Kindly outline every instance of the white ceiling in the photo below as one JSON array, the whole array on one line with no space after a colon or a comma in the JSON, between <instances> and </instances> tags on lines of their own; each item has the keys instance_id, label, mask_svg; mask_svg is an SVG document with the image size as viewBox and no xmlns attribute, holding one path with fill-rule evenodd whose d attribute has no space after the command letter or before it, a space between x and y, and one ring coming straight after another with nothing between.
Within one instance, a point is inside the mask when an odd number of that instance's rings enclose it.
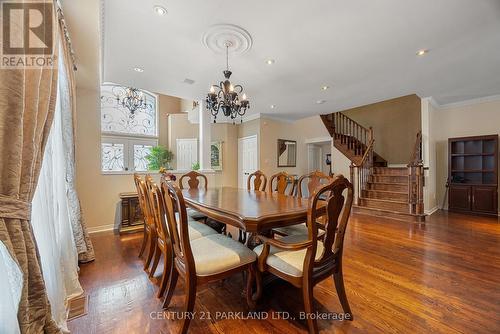
<instances>
[{"instance_id":1,"label":"white ceiling","mask_svg":"<svg viewBox=\"0 0 500 334\"><path fill-rule=\"evenodd\" d=\"M104 41L103 80L135 86L155 92L191 99L202 99L211 85L220 81L225 67L225 56L215 54L203 45L202 36L212 25L224 23L238 25L249 32L253 40L252 49L244 54L230 57L230 67L233 72L232 81L243 85L251 103L251 112L292 119L340 110L413 93L423 97L432 96L441 104L450 103L500 93L500 0L350 0L321 0L307 1L275 0L271 1L187 0L105 0L104 5ZM169 12L161 18L153 10L153 5L163 5ZM418 49L430 49L429 53L421 58L414 55ZM196 80L193 86L183 83L185 78ZM268 58L276 59L276 63L270 66L265 63ZM143 67L144 73L134 72L133 67ZM315 104L318 99L327 100L324 104ZM322 92L322 85L327 85L331 88ZM277 105L275 109L269 109L271 104Z\"/></svg>"}]
</instances>

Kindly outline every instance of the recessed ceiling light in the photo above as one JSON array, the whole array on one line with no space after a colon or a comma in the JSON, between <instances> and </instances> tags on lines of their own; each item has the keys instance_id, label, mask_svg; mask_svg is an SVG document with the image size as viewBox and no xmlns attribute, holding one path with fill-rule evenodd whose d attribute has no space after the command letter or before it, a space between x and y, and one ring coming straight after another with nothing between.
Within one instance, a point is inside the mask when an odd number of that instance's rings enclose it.
<instances>
[{"instance_id":1,"label":"recessed ceiling light","mask_svg":"<svg viewBox=\"0 0 500 334\"><path fill-rule=\"evenodd\" d=\"M160 16L165 16L163 15L167 14L167 10L163 7L158 5L156 6L154 6L154 10L156 14Z\"/></svg>"},{"instance_id":2,"label":"recessed ceiling light","mask_svg":"<svg viewBox=\"0 0 500 334\"><path fill-rule=\"evenodd\" d=\"M267 61L266 59L266 64L271 65L275 63L275 60L273 59L268 59Z\"/></svg>"},{"instance_id":3,"label":"recessed ceiling light","mask_svg":"<svg viewBox=\"0 0 500 334\"><path fill-rule=\"evenodd\" d=\"M416 53L417 56L422 56L428 53L430 51L426 49L421 49L420 51L419 49Z\"/></svg>"},{"instance_id":4,"label":"recessed ceiling light","mask_svg":"<svg viewBox=\"0 0 500 334\"><path fill-rule=\"evenodd\" d=\"M329 89L329 86L325 85L321 87L322 90L326 90Z\"/></svg>"},{"instance_id":5,"label":"recessed ceiling light","mask_svg":"<svg viewBox=\"0 0 500 334\"><path fill-rule=\"evenodd\" d=\"M273 103L271 106L270 104L270 108L273 109L276 107Z\"/></svg>"},{"instance_id":6,"label":"recessed ceiling light","mask_svg":"<svg viewBox=\"0 0 500 334\"><path fill-rule=\"evenodd\" d=\"M325 100L317 100L316 103L319 104L323 104L327 101Z\"/></svg>"},{"instance_id":7,"label":"recessed ceiling light","mask_svg":"<svg viewBox=\"0 0 500 334\"><path fill-rule=\"evenodd\" d=\"M134 70L135 71L140 73L144 72L144 69L143 69L139 67L135 67Z\"/></svg>"}]
</instances>

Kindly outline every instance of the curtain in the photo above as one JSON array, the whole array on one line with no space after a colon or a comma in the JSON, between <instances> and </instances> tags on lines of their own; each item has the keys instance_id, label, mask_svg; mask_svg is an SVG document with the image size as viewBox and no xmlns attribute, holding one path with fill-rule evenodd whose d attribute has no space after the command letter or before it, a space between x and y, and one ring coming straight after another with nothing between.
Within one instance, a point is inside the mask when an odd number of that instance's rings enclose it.
<instances>
[{"instance_id":1,"label":"curtain","mask_svg":"<svg viewBox=\"0 0 500 334\"><path fill-rule=\"evenodd\" d=\"M57 324L64 332L68 332L66 308L68 299L81 295L83 291L78 280L78 255L73 232L72 218L75 218L71 203L74 198L68 196L67 177L67 147L64 140L65 135L66 115L71 114L71 110L65 109L64 101L67 97L66 81L62 50L62 44L60 44L59 54L57 95L54 119L44 154L40 175L32 203L32 218L31 222L34 234L39 251L45 283L49 300L51 304L53 318Z\"/></svg>"},{"instance_id":2,"label":"curtain","mask_svg":"<svg viewBox=\"0 0 500 334\"><path fill-rule=\"evenodd\" d=\"M66 191L69 209L69 218L72 228L73 236L78 254L78 258L80 262L89 262L95 259L93 247L85 222L82 217L80 203L77 195L75 183L76 174L75 159L75 141L74 122L76 110L76 91L74 71L76 69L71 45L63 14L60 7L58 8L59 30L61 33L60 46L60 57L58 91L62 113L62 140L64 147L65 174L66 184Z\"/></svg>"},{"instance_id":3,"label":"curtain","mask_svg":"<svg viewBox=\"0 0 500 334\"><path fill-rule=\"evenodd\" d=\"M36 245L30 223L30 205L39 175L43 153L50 129L55 108L57 73L57 66L48 68L29 68L3 69L0 78L0 155L0 241L8 254L8 260L1 263L8 266L10 274L15 273L16 267L22 274L22 287L17 283L14 275L13 286L21 287L19 297L11 294L18 309L17 316L20 333L44 333L49 334L61 332L53 320L43 278ZM58 59L53 57L55 65ZM57 43L53 51L57 50Z\"/></svg>"},{"instance_id":4,"label":"curtain","mask_svg":"<svg viewBox=\"0 0 500 334\"><path fill-rule=\"evenodd\" d=\"M30 204L39 174L42 157L54 113L57 76L57 68L44 68L40 69L3 69L0 78L0 152L0 240L8 252L10 258L14 261L22 273L23 279L17 314L20 333L60 333L59 329L52 319L50 306L47 295L30 223Z\"/></svg>"}]
</instances>

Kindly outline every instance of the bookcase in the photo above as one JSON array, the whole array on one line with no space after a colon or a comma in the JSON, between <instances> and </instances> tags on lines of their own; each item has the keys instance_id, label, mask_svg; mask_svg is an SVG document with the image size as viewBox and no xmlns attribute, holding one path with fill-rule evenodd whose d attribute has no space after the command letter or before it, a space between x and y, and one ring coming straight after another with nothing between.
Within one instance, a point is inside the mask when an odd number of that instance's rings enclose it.
<instances>
[{"instance_id":1,"label":"bookcase","mask_svg":"<svg viewBox=\"0 0 500 334\"><path fill-rule=\"evenodd\" d=\"M456 211L483 214L492 214L497 215L498 205L498 135L490 135L486 136L479 136L455 138L450 138L448 141L449 160L448 165L449 188L448 205L450 211Z\"/></svg>"}]
</instances>

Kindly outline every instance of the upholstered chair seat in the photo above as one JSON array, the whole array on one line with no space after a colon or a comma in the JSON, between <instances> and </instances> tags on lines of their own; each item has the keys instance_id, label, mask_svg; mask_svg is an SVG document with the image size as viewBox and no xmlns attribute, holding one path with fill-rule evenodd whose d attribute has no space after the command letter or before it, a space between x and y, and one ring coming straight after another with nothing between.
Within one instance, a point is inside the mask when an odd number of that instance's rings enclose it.
<instances>
[{"instance_id":1,"label":"upholstered chair seat","mask_svg":"<svg viewBox=\"0 0 500 334\"><path fill-rule=\"evenodd\" d=\"M189 217L195 220L199 220L206 219L206 215L203 214L193 209L189 208L187 208L187 213L188 217Z\"/></svg>"},{"instance_id":2,"label":"upholstered chair seat","mask_svg":"<svg viewBox=\"0 0 500 334\"><path fill-rule=\"evenodd\" d=\"M267 265L285 274L296 277L302 277L303 275L304 260L306 255L306 249L304 249L293 251L283 250L273 246L271 246L266 262ZM286 236L280 239L280 242L292 244L308 240L307 231L306 234L298 235L292 235ZM318 260L323 253L324 247L322 242L318 240L315 259ZM263 245L259 245L253 251L258 255L260 255L263 249Z\"/></svg>"},{"instance_id":3,"label":"upholstered chair seat","mask_svg":"<svg viewBox=\"0 0 500 334\"><path fill-rule=\"evenodd\" d=\"M218 232L205 224L198 222L194 220L189 220L188 223L188 228L189 238L191 241L207 236L211 235L218 234Z\"/></svg>"},{"instance_id":4,"label":"upholstered chair seat","mask_svg":"<svg viewBox=\"0 0 500 334\"><path fill-rule=\"evenodd\" d=\"M214 234L199 238L190 242L195 264L196 275L201 276L205 276L214 275L228 271L256 261L256 254L244 245L236 241L229 237L219 234Z\"/></svg>"},{"instance_id":5,"label":"upholstered chair seat","mask_svg":"<svg viewBox=\"0 0 500 334\"><path fill-rule=\"evenodd\" d=\"M273 231L274 231L280 235L290 236L295 235L306 235L307 237L308 231L306 224L307 223L303 223L295 225L287 226L273 229Z\"/></svg>"}]
</instances>

